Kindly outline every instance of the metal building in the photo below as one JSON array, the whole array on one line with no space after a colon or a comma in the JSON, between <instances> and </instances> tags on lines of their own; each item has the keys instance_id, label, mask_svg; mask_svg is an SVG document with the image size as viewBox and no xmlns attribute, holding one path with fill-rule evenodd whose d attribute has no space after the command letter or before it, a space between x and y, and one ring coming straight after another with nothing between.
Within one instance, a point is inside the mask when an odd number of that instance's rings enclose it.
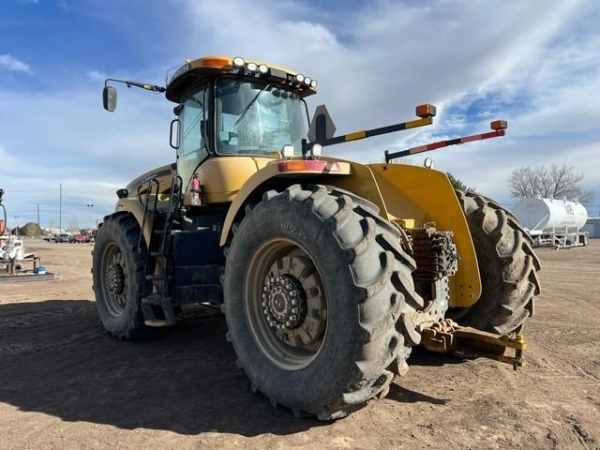
<instances>
[{"instance_id":1,"label":"metal building","mask_svg":"<svg viewBox=\"0 0 600 450\"><path fill-rule=\"evenodd\" d=\"M600 217L593 217L588 219L585 225L583 226L582 231L587 232L589 233L589 237L592 238L600 238Z\"/></svg>"}]
</instances>

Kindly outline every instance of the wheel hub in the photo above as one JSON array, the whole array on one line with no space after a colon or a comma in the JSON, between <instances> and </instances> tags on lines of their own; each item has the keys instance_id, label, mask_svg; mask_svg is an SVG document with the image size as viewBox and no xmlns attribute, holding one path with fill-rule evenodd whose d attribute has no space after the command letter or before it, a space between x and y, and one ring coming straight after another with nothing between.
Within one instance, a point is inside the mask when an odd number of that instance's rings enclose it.
<instances>
[{"instance_id":1,"label":"wheel hub","mask_svg":"<svg viewBox=\"0 0 600 450\"><path fill-rule=\"evenodd\" d=\"M308 349L320 344L326 325L327 313L323 287L313 262L305 256L289 254L281 258L275 260L270 267L264 279L261 295L261 308L262 315L268 327L273 330L277 339L290 346Z\"/></svg>"},{"instance_id":2,"label":"wheel hub","mask_svg":"<svg viewBox=\"0 0 600 450\"><path fill-rule=\"evenodd\" d=\"M276 329L293 329L298 327L303 321L306 314L306 296L299 281L292 276L285 274L281 276L275 276L272 272L267 278L263 289L262 300L263 312L270 326Z\"/></svg>"},{"instance_id":3,"label":"wheel hub","mask_svg":"<svg viewBox=\"0 0 600 450\"><path fill-rule=\"evenodd\" d=\"M106 270L106 287L109 293L113 295L119 295L123 293L125 285L125 277L123 269L121 265L116 263L109 266Z\"/></svg>"}]
</instances>

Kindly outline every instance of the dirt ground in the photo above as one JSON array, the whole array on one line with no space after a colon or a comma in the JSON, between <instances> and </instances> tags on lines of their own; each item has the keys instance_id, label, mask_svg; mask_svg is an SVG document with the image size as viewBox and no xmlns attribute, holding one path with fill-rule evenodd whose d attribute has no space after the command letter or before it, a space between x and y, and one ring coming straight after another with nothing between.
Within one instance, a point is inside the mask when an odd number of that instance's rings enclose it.
<instances>
[{"instance_id":1,"label":"dirt ground","mask_svg":"<svg viewBox=\"0 0 600 450\"><path fill-rule=\"evenodd\" d=\"M224 317L214 314L192 314L174 327L143 343L118 342L107 335L99 323L91 289L91 244L56 244L26 240L26 250L38 253L47 269L60 274L60 279L25 283L0 282L0 449L179 449L435 449L600 449L600 241L592 241L590 247L567 250L540 249L542 293L525 331L528 342L527 367L516 372L510 366L489 360L464 361L416 350L410 360L411 370L403 379L396 379L386 400L372 401L348 418L329 424L310 419L294 419L288 411L273 409L265 397L251 393L244 375L236 367L232 347L226 342Z\"/></svg>"}]
</instances>

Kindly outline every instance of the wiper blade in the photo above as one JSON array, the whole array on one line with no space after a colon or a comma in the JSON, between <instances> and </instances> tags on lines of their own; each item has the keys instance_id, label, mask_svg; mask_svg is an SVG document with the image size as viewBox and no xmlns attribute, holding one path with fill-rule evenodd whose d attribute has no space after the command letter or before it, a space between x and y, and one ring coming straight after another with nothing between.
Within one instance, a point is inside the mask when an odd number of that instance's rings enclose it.
<instances>
[{"instance_id":1,"label":"wiper blade","mask_svg":"<svg viewBox=\"0 0 600 450\"><path fill-rule=\"evenodd\" d=\"M261 89L249 103L244 110L240 116L236 121L234 124L234 126L238 124L256 101L261 94L272 85L269 83L262 89Z\"/></svg>"}]
</instances>

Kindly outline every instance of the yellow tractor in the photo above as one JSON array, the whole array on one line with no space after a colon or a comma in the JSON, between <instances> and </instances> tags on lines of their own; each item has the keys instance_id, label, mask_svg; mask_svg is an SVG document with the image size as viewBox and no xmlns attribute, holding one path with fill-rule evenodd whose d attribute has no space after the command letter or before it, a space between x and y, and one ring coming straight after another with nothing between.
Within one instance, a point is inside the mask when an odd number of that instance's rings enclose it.
<instances>
[{"instance_id":1,"label":"yellow tractor","mask_svg":"<svg viewBox=\"0 0 600 450\"><path fill-rule=\"evenodd\" d=\"M116 212L105 217L96 237L93 255L93 281L98 312L105 329L120 339L139 339L155 326L173 326L182 307L193 304L222 309L227 319L227 335L253 390L264 393L273 405L284 405L297 416L314 415L323 420L341 418L374 397L385 396L395 375L405 375L411 347L422 344L430 350L493 358L521 367L524 342L519 333L527 317L533 313L533 299L539 292L539 262L515 217L485 196L455 191L445 173L426 167L391 163L394 157L430 150L428 146L386 156L386 163L366 165L322 155L323 147L362 138L431 124L436 110L431 104L417 107L417 119L389 126L338 136L325 108L319 107L310 121L304 98L316 93L316 80L285 68L248 59L217 56L187 61L169 77L165 87L124 80L107 79L103 93L104 109L115 111L117 98L114 82L162 93L175 104L169 142L176 151L176 163L149 171L117 191ZM490 137L504 135L505 123L497 121L493 127ZM470 141L466 138L429 146L433 148Z\"/></svg>"}]
</instances>

